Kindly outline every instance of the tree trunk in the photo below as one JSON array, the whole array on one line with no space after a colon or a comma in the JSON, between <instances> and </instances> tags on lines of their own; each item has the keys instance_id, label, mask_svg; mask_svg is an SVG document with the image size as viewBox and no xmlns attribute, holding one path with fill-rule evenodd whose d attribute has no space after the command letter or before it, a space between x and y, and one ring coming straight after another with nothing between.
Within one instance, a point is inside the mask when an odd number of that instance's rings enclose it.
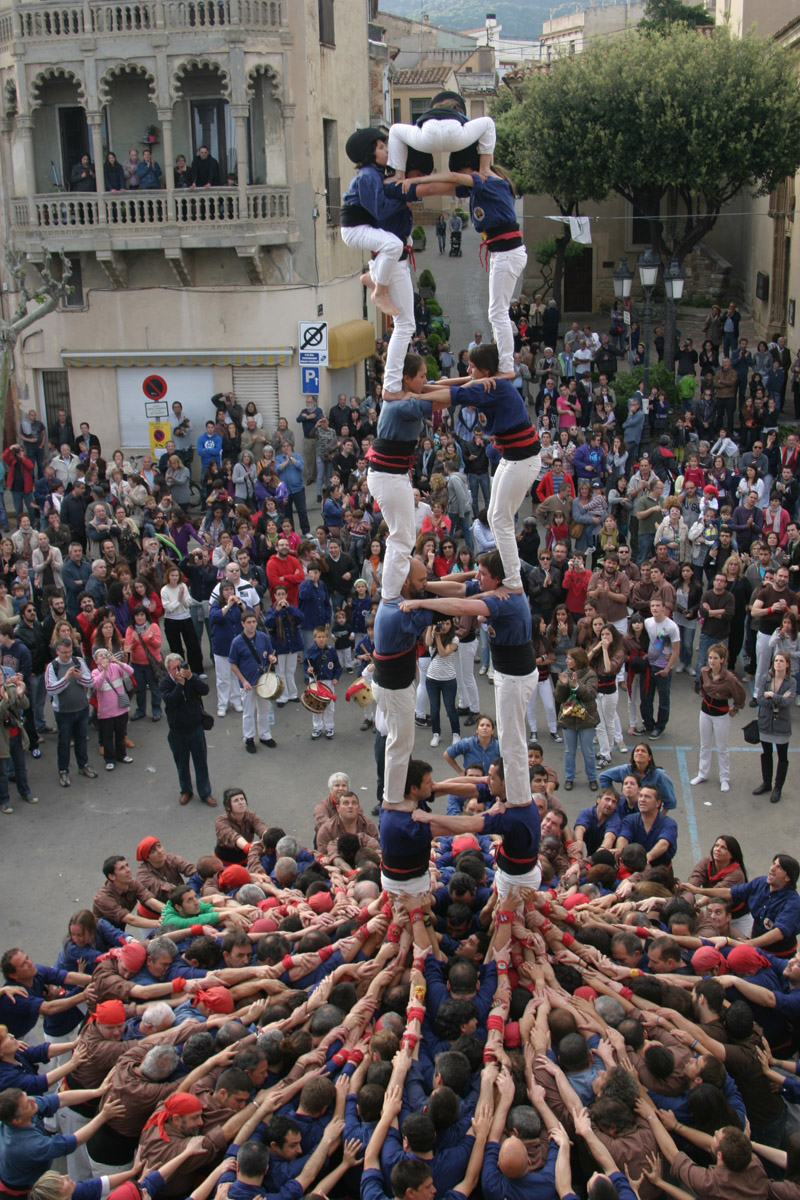
<instances>
[{"instance_id":1,"label":"tree trunk","mask_svg":"<svg viewBox=\"0 0 800 1200\"><path fill-rule=\"evenodd\" d=\"M674 374L675 354L676 308L674 301L665 296L664 305L664 364L667 369Z\"/></svg>"},{"instance_id":2,"label":"tree trunk","mask_svg":"<svg viewBox=\"0 0 800 1200\"><path fill-rule=\"evenodd\" d=\"M554 262L552 285L552 295L558 305L559 309L563 312L562 293L566 249L572 237L568 231L561 237L556 238L556 254Z\"/></svg>"}]
</instances>

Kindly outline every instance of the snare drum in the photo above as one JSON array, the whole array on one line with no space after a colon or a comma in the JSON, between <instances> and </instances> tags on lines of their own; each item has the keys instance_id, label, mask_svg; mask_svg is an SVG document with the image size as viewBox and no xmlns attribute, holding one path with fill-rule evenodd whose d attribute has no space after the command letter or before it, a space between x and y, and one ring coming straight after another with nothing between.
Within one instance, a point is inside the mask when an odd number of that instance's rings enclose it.
<instances>
[{"instance_id":1,"label":"snare drum","mask_svg":"<svg viewBox=\"0 0 800 1200\"><path fill-rule=\"evenodd\" d=\"M256 685L256 691L259 697L271 700L277 700L282 694L284 690L283 680L270 670L260 675Z\"/></svg>"},{"instance_id":2,"label":"snare drum","mask_svg":"<svg viewBox=\"0 0 800 1200\"><path fill-rule=\"evenodd\" d=\"M314 681L306 688L300 699L302 704L308 711L318 714L323 712L329 703L336 700L335 694L321 683Z\"/></svg>"}]
</instances>

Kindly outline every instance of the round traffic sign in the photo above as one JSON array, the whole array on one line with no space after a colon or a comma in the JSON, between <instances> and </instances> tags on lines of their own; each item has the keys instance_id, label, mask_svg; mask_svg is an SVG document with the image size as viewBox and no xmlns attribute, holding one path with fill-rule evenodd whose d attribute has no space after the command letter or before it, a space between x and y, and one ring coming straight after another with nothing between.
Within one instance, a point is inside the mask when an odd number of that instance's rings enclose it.
<instances>
[{"instance_id":1,"label":"round traffic sign","mask_svg":"<svg viewBox=\"0 0 800 1200\"><path fill-rule=\"evenodd\" d=\"M160 428L158 428L153 431L153 438L154 442L159 443L166 441L166 434L164 430Z\"/></svg>"},{"instance_id":2,"label":"round traffic sign","mask_svg":"<svg viewBox=\"0 0 800 1200\"><path fill-rule=\"evenodd\" d=\"M160 375L149 375L144 380L142 384L142 391L149 400L156 401L163 399L167 392L167 383Z\"/></svg>"}]
</instances>

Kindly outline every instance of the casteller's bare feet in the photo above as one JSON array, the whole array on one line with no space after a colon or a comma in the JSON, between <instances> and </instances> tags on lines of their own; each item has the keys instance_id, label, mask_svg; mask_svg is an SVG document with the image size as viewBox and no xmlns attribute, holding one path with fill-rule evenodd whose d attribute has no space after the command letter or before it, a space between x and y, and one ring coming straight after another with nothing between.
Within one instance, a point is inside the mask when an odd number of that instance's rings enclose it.
<instances>
[{"instance_id":1,"label":"casteller's bare feet","mask_svg":"<svg viewBox=\"0 0 800 1200\"><path fill-rule=\"evenodd\" d=\"M399 311L397 307L393 304L385 288L376 287L372 293L371 298L376 307L381 311L388 315L398 315Z\"/></svg>"},{"instance_id":2,"label":"casteller's bare feet","mask_svg":"<svg viewBox=\"0 0 800 1200\"><path fill-rule=\"evenodd\" d=\"M367 270L361 274L360 279L361 284L372 291L375 286L371 273Z\"/></svg>"}]
</instances>

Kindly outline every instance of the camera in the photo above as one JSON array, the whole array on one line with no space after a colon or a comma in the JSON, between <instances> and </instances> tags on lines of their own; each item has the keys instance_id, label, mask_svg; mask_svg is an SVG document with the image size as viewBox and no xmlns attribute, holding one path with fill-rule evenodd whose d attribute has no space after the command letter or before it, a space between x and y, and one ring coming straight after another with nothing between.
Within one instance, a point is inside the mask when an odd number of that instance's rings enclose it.
<instances>
[{"instance_id":1,"label":"camera","mask_svg":"<svg viewBox=\"0 0 800 1200\"><path fill-rule=\"evenodd\" d=\"M448 622L445 620L440 620L434 624L434 631L439 633L444 632L445 627Z\"/></svg>"},{"instance_id":2,"label":"camera","mask_svg":"<svg viewBox=\"0 0 800 1200\"><path fill-rule=\"evenodd\" d=\"M189 669L189 664L185 660L181 660L178 665L178 669L182 671Z\"/></svg>"}]
</instances>

